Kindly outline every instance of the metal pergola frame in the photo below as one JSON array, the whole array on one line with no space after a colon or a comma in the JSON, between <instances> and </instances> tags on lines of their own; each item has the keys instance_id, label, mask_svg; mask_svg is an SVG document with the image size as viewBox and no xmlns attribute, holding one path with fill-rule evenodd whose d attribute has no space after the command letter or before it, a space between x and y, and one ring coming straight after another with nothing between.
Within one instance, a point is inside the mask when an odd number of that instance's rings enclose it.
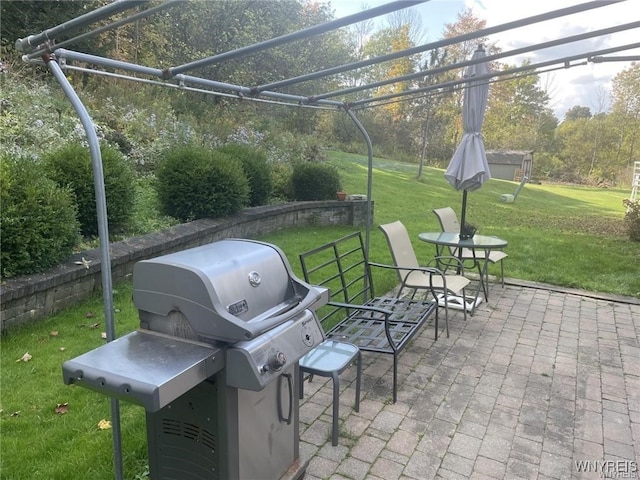
<instances>
[{"instance_id":1,"label":"metal pergola frame","mask_svg":"<svg viewBox=\"0 0 640 480\"><path fill-rule=\"evenodd\" d=\"M424 44L405 50L266 84L249 86L226 83L185 74L197 68L238 58L351 25L423 3L430 0L400 0L345 17L251 45L165 69L150 67L77 52L66 47L182 3L187 0L166 0L160 4L144 9L149 3L145 0L117 0L112 3L47 30L16 40L15 46L27 63L44 63L61 86L79 116L86 133L91 153L97 209L105 321L108 341L115 339L107 214L101 155L97 136L91 116L64 74L63 70L74 70L126 80L225 97L299 107L343 110L354 123L363 136L368 149L367 208L365 246L368 257L372 219L371 210L373 151L372 140L354 112L394 102L420 98L457 88L464 88L470 79L461 78L420 88L415 87L387 95L375 96L373 91L380 86L413 81L448 71L461 71L479 61L467 60L382 81L330 92L314 92L307 95L294 95L282 90L290 86L429 51L466 41L470 41L513 29L612 5L631 0L604 0L590 1L461 35ZM500 81L518 75L536 74L593 63L640 60L638 55L608 57L608 55L640 48L640 41L594 51L588 51L491 73L473 80ZM640 28L639 20L489 55L481 61L492 61L592 38ZM120 421L118 399L111 398L115 475L118 480L123 478ZM121 19L59 43L55 41L75 29L85 27L138 7L142 9ZM348 101L349 94L371 91L371 96L354 101ZM71 62L77 62L102 69L88 68Z\"/></svg>"}]
</instances>

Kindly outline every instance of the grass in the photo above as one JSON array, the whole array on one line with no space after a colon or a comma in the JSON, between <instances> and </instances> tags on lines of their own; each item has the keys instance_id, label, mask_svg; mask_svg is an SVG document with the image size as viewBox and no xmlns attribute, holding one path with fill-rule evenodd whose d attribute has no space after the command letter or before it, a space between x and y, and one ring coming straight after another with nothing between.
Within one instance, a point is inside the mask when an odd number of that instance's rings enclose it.
<instances>
[{"instance_id":1,"label":"grass","mask_svg":"<svg viewBox=\"0 0 640 480\"><path fill-rule=\"evenodd\" d=\"M9 480L54 479L113 479L112 430L101 430L97 423L110 417L109 401L104 396L79 387L63 385L60 364L105 343L100 334L104 331L102 296L96 296L38 323L13 330L1 338L0 477ZM499 236L509 241L509 257L505 262L506 275L510 277L598 291L640 297L640 243L630 241L624 230L622 200L630 195L627 190L586 188L554 185L526 185L514 204L499 203L500 194L514 192L517 183L492 179L468 197L468 220L479 227L479 233ZM442 170L428 168L420 182L414 178L418 167L376 159L373 182L375 225L401 219L413 237L418 256L426 260L433 255L433 247L415 239L419 232L440 229L432 209L449 205L459 212L461 195L445 182ZM144 409L121 401L122 434L125 478L140 479L146 476L146 447ZM352 231L351 227L309 228L280 231L260 238L278 245L285 251L295 271L300 274L298 253ZM332 153L330 161L340 169L345 189L350 193L366 193L366 159L356 155ZM131 284L117 284L114 299L117 337L138 327L137 313L131 301ZM375 227L371 235L371 258L378 261L390 260L383 236ZM375 276L377 291L385 291L396 285L392 272ZM56 405L68 403L68 414L56 414ZM27 362L19 361L27 351L33 357Z\"/></svg>"},{"instance_id":2,"label":"grass","mask_svg":"<svg viewBox=\"0 0 640 480\"><path fill-rule=\"evenodd\" d=\"M38 323L17 329L2 337L1 366L1 446L0 471L2 480L50 479L114 479L112 461L112 431L98 428L99 420L110 419L110 406L107 397L80 387L63 385L61 363L106 343L100 336L104 330L104 315L101 295L96 295L77 305ZM123 452L128 480L145 471L146 461L146 445L144 412L142 408L121 402ZM137 313L131 301L131 285L123 282L114 293L115 320L117 337L123 335L137 328ZM55 413L56 405L68 403L68 413L60 414ZM32 356L28 362L20 361L25 352Z\"/></svg>"}]
</instances>

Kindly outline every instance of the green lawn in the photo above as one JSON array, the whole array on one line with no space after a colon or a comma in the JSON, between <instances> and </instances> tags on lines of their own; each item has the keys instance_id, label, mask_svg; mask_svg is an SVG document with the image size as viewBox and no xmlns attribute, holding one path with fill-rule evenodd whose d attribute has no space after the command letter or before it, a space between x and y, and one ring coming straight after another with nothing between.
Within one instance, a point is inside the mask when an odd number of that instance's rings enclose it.
<instances>
[{"instance_id":1,"label":"green lawn","mask_svg":"<svg viewBox=\"0 0 640 480\"><path fill-rule=\"evenodd\" d=\"M509 241L509 246L504 250L510 255L505 261L505 273L508 277L616 294L640 297L640 243L630 241L624 227L624 208L622 201L630 196L630 190L551 185L526 184L514 204L500 203L500 194L513 194L517 186L516 182L491 179L478 190L468 193L467 220L478 227L478 233L498 236ZM444 178L444 170L427 168L421 181L416 180L417 166L395 164L385 161L374 161L373 198L375 205L374 229L372 233L372 260L387 255L386 246L377 225L400 219L406 226L414 239L414 246L420 258L429 259L433 254L433 246L421 243L416 237L420 231L439 231L439 224L432 210L444 206L452 206L460 216L462 193L454 190ZM333 154L330 160L339 167L346 189L350 193L366 193L366 159L360 156L344 154ZM278 240L287 252L287 234L268 237ZM493 272L498 273L498 265L493 265Z\"/></svg>"},{"instance_id":2,"label":"green lawn","mask_svg":"<svg viewBox=\"0 0 640 480\"><path fill-rule=\"evenodd\" d=\"M36 324L13 330L2 338L1 350L0 477L7 480L56 479L113 479L111 430L100 430L98 423L109 418L109 403L106 397L79 387L62 384L61 363L105 343L100 334L105 330L101 296L97 295L74 307ZM584 188L549 185L527 185L514 204L499 203L500 194L515 192L516 183L492 179L480 189L468 194L468 220L479 227L479 233L499 236L509 241L505 270L508 277L640 297L640 243L629 241L623 227L624 208L621 201L629 195L629 190ZM400 219L408 228L419 256L427 261L433 254L433 247L416 240L419 232L440 229L431 209L449 205L459 212L462 193L453 190L443 178L443 171L429 168L421 181L414 179L418 167L376 159L373 183L373 198L375 202L375 224L371 236L371 259L377 261L390 260L384 239L376 225ZM144 478L146 469L146 446L144 412L142 408L121 402L125 479ZM350 227L310 228L283 231L260 237L281 247L299 274L297 253L352 231ZM330 161L338 166L348 193L366 193L366 158L357 155L331 154ZM137 313L131 301L131 284L117 285L114 299L117 336L121 336L137 328ZM377 275L374 282L380 293L396 284L391 272ZM56 405L68 403L68 413L56 413ZM20 360L27 351L32 358L27 362Z\"/></svg>"}]
</instances>

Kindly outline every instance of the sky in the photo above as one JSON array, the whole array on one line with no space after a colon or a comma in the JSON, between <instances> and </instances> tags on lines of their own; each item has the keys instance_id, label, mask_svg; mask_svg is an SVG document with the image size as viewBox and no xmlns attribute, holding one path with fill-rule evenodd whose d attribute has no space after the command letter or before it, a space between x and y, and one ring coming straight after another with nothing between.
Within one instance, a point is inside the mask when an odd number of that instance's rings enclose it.
<instances>
[{"instance_id":1,"label":"sky","mask_svg":"<svg viewBox=\"0 0 640 480\"><path fill-rule=\"evenodd\" d=\"M477 18L486 20L486 26L490 27L570 6L587 3L587 0L432 0L410 9L419 13L424 32L422 43L432 42L441 39L446 23L456 23L458 14L469 7ZM549 93L551 100L549 106L561 122L567 110L576 105L589 107L592 113L609 110L611 103L611 79L618 73L631 65L628 60L615 62L593 63L541 74L539 85ZM496 43L503 51L507 51L569 36L640 20L640 0L626 0L616 4L602 1L606 6L508 31L490 36L489 40ZM519 65L525 60L536 63L606 48L640 42L640 28L635 28L626 31L527 53L502 59L506 63ZM353 0L331 0L337 18L362 11L364 2ZM607 56L640 56L640 48L612 54ZM392 0L366 0L366 6L371 8L388 3ZM384 17L379 17L379 24L384 23Z\"/></svg>"}]
</instances>

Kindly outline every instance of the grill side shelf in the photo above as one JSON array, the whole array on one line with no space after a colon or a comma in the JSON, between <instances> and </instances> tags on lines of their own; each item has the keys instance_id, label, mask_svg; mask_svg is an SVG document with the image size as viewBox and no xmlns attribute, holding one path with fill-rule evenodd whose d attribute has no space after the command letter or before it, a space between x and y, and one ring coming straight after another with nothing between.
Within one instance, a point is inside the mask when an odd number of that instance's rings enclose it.
<instances>
[{"instance_id":1,"label":"grill side shelf","mask_svg":"<svg viewBox=\"0 0 640 480\"><path fill-rule=\"evenodd\" d=\"M185 340L144 330L137 330L66 362L62 366L64 383L77 385L142 406L149 412L156 412L203 381L212 376L224 368L224 352L207 344Z\"/></svg>"}]
</instances>

